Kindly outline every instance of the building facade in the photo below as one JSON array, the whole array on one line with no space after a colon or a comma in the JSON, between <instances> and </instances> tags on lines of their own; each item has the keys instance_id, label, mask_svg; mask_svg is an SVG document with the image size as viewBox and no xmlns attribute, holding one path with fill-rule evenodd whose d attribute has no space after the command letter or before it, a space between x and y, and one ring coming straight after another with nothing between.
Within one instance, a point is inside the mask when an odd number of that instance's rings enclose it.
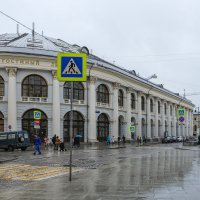
<instances>
[{"instance_id":1,"label":"building facade","mask_svg":"<svg viewBox=\"0 0 200 200\"><path fill-rule=\"evenodd\" d=\"M177 136L193 136L193 106L192 102L166 89L161 85L154 84L136 75L134 71L129 71L118 67L101 59L96 56L89 54L87 57L87 82L74 82L73 111L74 118L73 129L74 136L77 132L82 136L81 140L85 142L94 142L104 140L108 134L116 138L124 135L127 139L131 139L131 133L127 130L132 123L136 126L136 132L133 137L143 136L150 140L158 140L166 135ZM67 141L69 140L70 114L70 95L71 85L67 82L58 82L56 75L56 59L57 53L61 51L75 52L83 52L88 53L87 48L76 45L71 45L63 41L38 35L33 36L29 34L5 34L0 36L0 131L19 130L28 130L31 136L35 133L33 111L39 109L42 113L39 132L42 136L46 134L50 138L55 134ZM183 107L187 110L186 118L184 123L180 123L176 116L176 110L179 105Z\"/></svg>"}]
</instances>

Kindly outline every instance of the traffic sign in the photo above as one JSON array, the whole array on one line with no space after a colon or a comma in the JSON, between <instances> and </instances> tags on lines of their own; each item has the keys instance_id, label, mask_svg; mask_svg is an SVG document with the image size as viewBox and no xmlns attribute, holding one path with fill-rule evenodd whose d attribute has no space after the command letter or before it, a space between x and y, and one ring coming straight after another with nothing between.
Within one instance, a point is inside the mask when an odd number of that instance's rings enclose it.
<instances>
[{"instance_id":1,"label":"traffic sign","mask_svg":"<svg viewBox=\"0 0 200 200\"><path fill-rule=\"evenodd\" d=\"M86 63L86 54L82 53L58 53L57 58L57 77L59 81L65 81L63 82L70 81L80 81L85 82L86 80L86 72L87 68Z\"/></svg>"},{"instance_id":2,"label":"traffic sign","mask_svg":"<svg viewBox=\"0 0 200 200\"><path fill-rule=\"evenodd\" d=\"M185 118L184 117L180 117L179 120L180 122L184 122Z\"/></svg>"},{"instance_id":3,"label":"traffic sign","mask_svg":"<svg viewBox=\"0 0 200 200\"><path fill-rule=\"evenodd\" d=\"M34 128L36 129L40 129L40 125L34 124Z\"/></svg>"},{"instance_id":4,"label":"traffic sign","mask_svg":"<svg viewBox=\"0 0 200 200\"><path fill-rule=\"evenodd\" d=\"M39 119L37 120L41 119L41 111L34 111L34 119Z\"/></svg>"},{"instance_id":5,"label":"traffic sign","mask_svg":"<svg viewBox=\"0 0 200 200\"><path fill-rule=\"evenodd\" d=\"M183 117L181 116L185 117L186 116L186 112L185 108L179 107L177 109L177 114L178 118Z\"/></svg>"},{"instance_id":6,"label":"traffic sign","mask_svg":"<svg viewBox=\"0 0 200 200\"><path fill-rule=\"evenodd\" d=\"M132 126L129 126L129 132L134 133L136 132L136 127L134 125L130 125Z\"/></svg>"},{"instance_id":7,"label":"traffic sign","mask_svg":"<svg viewBox=\"0 0 200 200\"><path fill-rule=\"evenodd\" d=\"M34 123L34 125L40 125L40 120L35 120Z\"/></svg>"}]
</instances>

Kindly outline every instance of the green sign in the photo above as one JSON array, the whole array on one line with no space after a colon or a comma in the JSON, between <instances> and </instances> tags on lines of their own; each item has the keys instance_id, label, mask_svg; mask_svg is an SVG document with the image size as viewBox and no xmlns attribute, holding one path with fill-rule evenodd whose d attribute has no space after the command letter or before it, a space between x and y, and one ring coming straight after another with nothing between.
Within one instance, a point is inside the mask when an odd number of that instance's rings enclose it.
<instances>
[{"instance_id":1,"label":"green sign","mask_svg":"<svg viewBox=\"0 0 200 200\"><path fill-rule=\"evenodd\" d=\"M186 112L185 108L179 107L177 109L177 116L178 118L182 117L186 117Z\"/></svg>"},{"instance_id":2,"label":"green sign","mask_svg":"<svg viewBox=\"0 0 200 200\"><path fill-rule=\"evenodd\" d=\"M41 118L41 111L34 111L34 119L40 120Z\"/></svg>"},{"instance_id":3,"label":"green sign","mask_svg":"<svg viewBox=\"0 0 200 200\"><path fill-rule=\"evenodd\" d=\"M57 56L57 77L59 81L64 81L62 82L71 81L76 81L85 82L87 77L86 76L87 71L86 58L86 54L82 53L63 53L59 52Z\"/></svg>"},{"instance_id":4,"label":"green sign","mask_svg":"<svg viewBox=\"0 0 200 200\"><path fill-rule=\"evenodd\" d=\"M136 131L136 126L135 125L131 125L130 124L129 129L128 131L132 133L135 133Z\"/></svg>"}]
</instances>

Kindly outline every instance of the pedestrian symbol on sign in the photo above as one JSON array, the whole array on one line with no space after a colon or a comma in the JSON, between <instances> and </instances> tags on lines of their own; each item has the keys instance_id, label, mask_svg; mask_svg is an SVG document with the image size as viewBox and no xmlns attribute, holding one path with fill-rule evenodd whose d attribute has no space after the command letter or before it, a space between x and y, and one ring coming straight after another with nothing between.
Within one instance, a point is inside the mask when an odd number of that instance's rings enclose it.
<instances>
[{"instance_id":1,"label":"pedestrian symbol on sign","mask_svg":"<svg viewBox=\"0 0 200 200\"><path fill-rule=\"evenodd\" d=\"M34 111L34 119L41 119L41 112L39 111Z\"/></svg>"},{"instance_id":2,"label":"pedestrian symbol on sign","mask_svg":"<svg viewBox=\"0 0 200 200\"><path fill-rule=\"evenodd\" d=\"M66 67L62 73L63 74L81 74L81 73L74 60L71 58L71 59L68 63Z\"/></svg>"}]
</instances>

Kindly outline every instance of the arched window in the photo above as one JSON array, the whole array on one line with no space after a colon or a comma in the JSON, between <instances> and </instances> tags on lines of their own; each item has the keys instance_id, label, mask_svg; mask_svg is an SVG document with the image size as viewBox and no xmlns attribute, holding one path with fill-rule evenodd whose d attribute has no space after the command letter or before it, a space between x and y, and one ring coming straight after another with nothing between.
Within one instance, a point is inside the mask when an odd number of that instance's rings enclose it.
<instances>
[{"instance_id":1,"label":"arched window","mask_svg":"<svg viewBox=\"0 0 200 200\"><path fill-rule=\"evenodd\" d=\"M4 130L4 117L2 113L0 111L0 131L3 132Z\"/></svg>"},{"instance_id":2,"label":"arched window","mask_svg":"<svg viewBox=\"0 0 200 200\"><path fill-rule=\"evenodd\" d=\"M160 101L158 101L158 114L160 114Z\"/></svg>"},{"instance_id":3,"label":"arched window","mask_svg":"<svg viewBox=\"0 0 200 200\"><path fill-rule=\"evenodd\" d=\"M123 105L123 91L120 89L118 93L118 105L122 107Z\"/></svg>"},{"instance_id":4,"label":"arched window","mask_svg":"<svg viewBox=\"0 0 200 200\"><path fill-rule=\"evenodd\" d=\"M141 98L141 108L143 112L145 109L145 99L143 95Z\"/></svg>"},{"instance_id":5,"label":"arched window","mask_svg":"<svg viewBox=\"0 0 200 200\"><path fill-rule=\"evenodd\" d=\"M150 99L150 112L153 112L153 101L154 100Z\"/></svg>"},{"instance_id":6,"label":"arched window","mask_svg":"<svg viewBox=\"0 0 200 200\"><path fill-rule=\"evenodd\" d=\"M97 140L100 141L105 141L107 136L108 134L109 136L109 122L108 118L106 114L103 113L99 115L97 121Z\"/></svg>"},{"instance_id":7,"label":"arched window","mask_svg":"<svg viewBox=\"0 0 200 200\"><path fill-rule=\"evenodd\" d=\"M194 126L194 131L197 131L197 125Z\"/></svg>"},{"instance_id":8,"label":"arched window","mask_svg":"<svg viewBox=\"0 0 200 200\"><path fill-rule=\"evenodd\" d=\"M102 84L98 86L97 91L97 96L96 99L97 97L97 102L105 103L109 104L109 92L107 86L103 84Z\"/></svg>"},{"instance_id":9,"label":"arched window","mask_svg":"<svg viewBox=\"0 0 200 200\"><path fill-rule=\"evenodd\" d=\"M73 135L71 136L75 137L77 133L79 136L80 134L80 141L83 142L84 140L84 119L81 113L77 111L73 111ZM67 112L64 117L63 129L64 133L63 135L64 139L65 142L69 142L70 140L70 112Z\"/></svg>"},{"instance_id":10,"label":"arched window","mask_svg":"<svg viewBox=\"0 0 200 200\"><path fill-rule=\"evenodd\" d=\"M73 82L73 99L78 100L84 100L84 88L82 83L80 82ZM71 82L65 82L64 86L63 87L63 98L66 99L70 99L71 97Z\"/></svg>"},{"instance_id":11,"label":"arched window","mask_svg":"<svg viewBox=\"0 0 200 200\"><path fill-rule=\"evenodd\" d=\"M30 136L31 142L33 142L34 138L35 130L33 124L34 120L35 122L34 115L34 111L39 109L33 109L26 111L22 117L22 130L24 130L28 131L28 132ZM38 132L39 134L42 139L45 135L48 137L48 120L47 116L44 112L40 110L38 111L41 111L40 130L39 128Z\"/></svg>"},{"instance_id":12,"label":"arched window","mask_svg":"<svg viewBox=\"0 0 200 200\"><path fill-rule=\"evenodd\" d=\"M167 113L167 106L168 105L164 104L164 108L165 116Z\"/></svg>"},{"instance_id":13,"label":"arched window","mask_svg":"<svg viewBox=\"0 0 200 200\"><path fill-rule=\"evenodd\" d=\"M170 104L170 114L172 117L172 106Z\"/></svg>"},{"instance_id":14,"label":"arched window","mask_svg":"<svg viewBox=\"0 0 200 200\"><path fill-rule=\"evenodd\" d=\"M48 86L44 78L38 75L29 75L23 80L22 85L22 96L27 97L47 97L48 95Z\"/></svg>"},{"instance_id":15,"label":"arched window","mask_svg":"<svg viewBox=\"0 0 200 200\"><path fill-rule=\"evenodd\" d=\"M134 109L135 109L136 105L136 101L135 94L133 93L131 93L131 108Z\"/></svg>"},{"instance_id":16,"label":"arched window","mask_svg":"<svg viewBox=\"0 0 200 200\"><path fill-rule=\"evenodd\" d=\"M136 124L136 121L134 117L131 117L131 122L132 124Z\"/></svg>"},{"instance_id":17,"label":"arched window","mask_svg":"<svg viewBox=\"0 0 200 200\"><path fill-rule=\"evenodd\" d=\"M4 96L4 89L5 91L4 86L4 81L2 77L0 75L0 96Z\"/></svg>"}]
</instances>

